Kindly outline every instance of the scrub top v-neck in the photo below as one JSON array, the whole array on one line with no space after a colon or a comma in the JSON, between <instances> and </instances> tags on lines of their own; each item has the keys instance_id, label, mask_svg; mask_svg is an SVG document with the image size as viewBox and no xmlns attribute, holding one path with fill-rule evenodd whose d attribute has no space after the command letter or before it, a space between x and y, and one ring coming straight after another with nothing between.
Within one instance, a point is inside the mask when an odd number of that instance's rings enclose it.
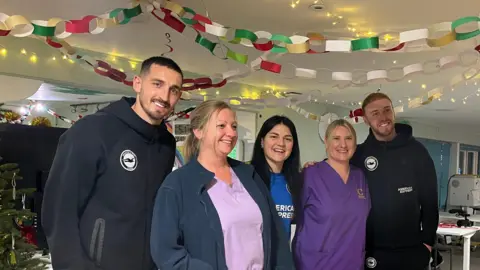
<instances>
[{"instance_id":1,"label":"scrub top v-neck","mask_svg":"<svg viewBox=\"0 0 480 270\"><path fill-rule=\"evenodd\" d=\"M340 176L327 162L323 161L314 166L305 169L304 185L301 202L300 218L294 242L294 252L298 270L334 269L339 270L358 270L363 269L364 261L364 254L366 222L370 208L370 200L367 186L363 172L355 167L351 167L347 182L345 183Z\"/></svg>"}]
</instances>

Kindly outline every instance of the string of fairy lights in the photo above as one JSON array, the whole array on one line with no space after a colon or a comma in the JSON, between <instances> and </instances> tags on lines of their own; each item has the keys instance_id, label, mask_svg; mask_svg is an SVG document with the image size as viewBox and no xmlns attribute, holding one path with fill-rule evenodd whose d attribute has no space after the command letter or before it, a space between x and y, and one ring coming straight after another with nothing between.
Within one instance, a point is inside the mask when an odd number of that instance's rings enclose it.
<instances>
[{"instance_id":1,"label":"string of fairy lights","mask_svg":"<svg viewBox=\"0 0 480 270\"><path fill-rule=\"evenodd\" d=\"M25 57L27 60L33 64L35 64L42 59L45 61L49 62L53 61L62 60L66 61L72 64L77 63L71 59L67 55L56 53L58 54L51 55L47 57L40 57L37 53L32 51L28 51L24 48L19 50L11 49L6 49L8 48L0 43L0 57L4 59L12 52L19 51L20 55ZM109 62L120 67L117 69L124 73L127 67L133 71L135 71L140 64L140 61L137 61L129 59L126 61L118 61L118 57L114 55L107 55L104 60L109 60Z\"/></svg>"},{"instance_id":2,"label":"string of fairy lights","mask_svg":"<svg viewBox=\"0 0 480 270\"><path fill-rule=\"evenodd\" d=\"M344 12L338 11L332 11L329 6L325 5L324 0L304 1L306 0L290 0L289 4L292 9L297 9L304 4L308 4L309 9L316 11L320 11L324 13L326 18L334 27L338 27L345 28L352 36L356 38L363 37L371 37L377 34L369 29L368 31L361 31L359 23L349 21L346 17L345 13L351 13L356 9L348 7L340 8L336 9ZM393 37L389 35L385 35L383 38L385 42L393 39Z\"/></svg>"}]
</instances>

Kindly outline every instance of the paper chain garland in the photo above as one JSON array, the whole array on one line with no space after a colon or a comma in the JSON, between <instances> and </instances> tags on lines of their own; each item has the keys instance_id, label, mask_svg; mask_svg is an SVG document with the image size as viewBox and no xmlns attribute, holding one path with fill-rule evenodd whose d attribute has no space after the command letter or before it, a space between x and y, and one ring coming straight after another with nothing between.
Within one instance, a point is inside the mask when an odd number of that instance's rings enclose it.
<instances>
[{"instance_id":1,"label":"paper chain garland","mask_svg":"<svg viewBox=\"0 0 480 270\"><path fill-rule=\"evenodd\" d=\"M366 50L389 51L398 51L406 47L409 42L425 40L429 47L443 47L455 41L460 41L470 39L480 35L480 28L470 32L460 33L455 30L459 27L469 23L480 22L480 17L474 16L463 17L451 22L444 22L432 25L428 28L417 29L397 33L399 37L399 43L391 48L382 48L380 44L381 35L353 40L328 40L322 35L318 33L310 33L305 36L294 35L289 37L281 34L272 34L266 31L252 31L244 29L234 29L212 21L203 15L197 14L194 10L171 1L160 2L153 1L147 7L147 11L155 13L155 11L163 8L177 15L183 22L200 32L204 32L218 37L232 44L241 44L248 47L252 47L260 51L270 51L274 53L296 53L350 52ZM77 20L65 20L58 18L52 18L47 21L41 20L30 21L19 15L9 16L0 12L0 21L3 25L0 35L9 35L12 31L23 26L22 30L11 34L17 37L25 37L33 34L46 37L54 37L63 39L73 34L83 33L98 34L102 33L105 29L113 26L127 24L133 18L143 13L139 1L133 1L133 8L118 8L99 16L89 15ZM314 51L310 47L319 41L325 44L325 49L321 51ZM65 29L59 33L56 33L56 27L62 23ZM435 38L436 33L449 32L439 38ZM90 31L90 23L95 20L97 25ZM175 30L182 32L180 25L176 25ZM268 39L263 44L257 41L261 39ZM226 37L233 32L233 38L230 39ZM384 33L383 35L395 35L395 33ZM275 44L275 42L286 45Z\"/></svg>"},{"instance_id":2,"label":"paper chain garland","mask_svg":"<svg viewBox=\"0 0 480 270\"><path fill-rule=\"evenodd\" d=\"M247 70L243 72L238 69L215 75L210 78L186 79L183 86L185 90L204 89L212 87L220 87L226 84L227 78L243 77L254 71L262 69L277 73L281 73L281 66L265 59L273 50L269 50L246 66ZM87 68L94 68L95 72L99 74L128 85L133 83L127 74L116 69L104 61L94 59L87 55L79 55L74 48L63 40L58 40L54 37L43 35L50 46L60 49L73 60L77 61ZM172 2L166 2L165 7L160 7L159 3L155 1L151 5L147 6L147 10L160 20L175 30L182 33L186 25L176 18L184 11L194 14L193 10L181 6ZM106 28L118 24L126 24L128 20L142 13L138 5L131 9L116 9L107 15L97 16L97 29L90 32L94 34L101 33ZM310 100L311 96L307 93L303 95L289 98L281 99L276 98L256 100L233 98L229 98L225 101L239 101L239 105L252 105L261 108L283 105L291 108L297 104ZM438 63L437 69L448 67L455 63L459 63L463 65L469 65L462 57L470 52L462 52L458 57L451 56L421 64L415 64L403 68L403 76L418 72L426 72L424 66ZM224 31L221 25L212 22L203 26L198 22L209 20L201 15L195 14L197 22L195 24L193 17L190 24L197 34L196 42L208 49L215 55L214 51L216 44L202 37L198 32L205 28L205 32L210 33L207 29L214 29ZM393 79L388 76L389 71L379 70L365 73L367 82L373 79ZM345 72L338 72L335 77L332 72L332 79L336 78L340 81L347 81L351 78L356 80L354 85L362 85L362 78L353 78L354 74L349 74ZM9 17L4 14L0 14L0 22L7 26L7 30L3 30L0 35L8 35L14 27L12 23L13 19L10 19L9 24L5 23L8 19L16 16ZM225 47L227 52L224 59L228 58L244 64L248 61L248 57L242 57ZM312 78L317 71L297 68L294 75ZM51 26L52 19L38 24L40 29L50 29L48 33L55 33L55 26ZM320 34L309 34L310 41L323 40ZM429 94L436 89L429 91L427 103L423 102L422 106L428 103L439 94ZM95 19L88 16L81 20L68 21L74 24L82 24L78 21L86 21ZM192 94L189 98L203 100L203 96ZM212 78L219 78L220 82L214 84ZM123 13L124 17L120 22L117 17ZM462 37L473 37L479 33L472 34ZM188 22L188 18L181 18L184 23ZM480 45L474 49L480 53ZM72 34L75 26L69 28ZM31 32L37 35L43 31ZM28 26L28 22L25 18L24 25ZM63 33L59 38L63 37L68 34ZM26 35L12 34L20 37ZM477 62L478 54L473 62ZM449 23L443 23L444 28ZM393 68L397 71L401 68ZM279 54L280 51L273 51Z\"/></svg>"},{"instance_id":3,"label":"paper chain garland","mask_svg":"<svg viewBox=\"0 0 480 270\"><path fill-rule=\"evenodd\" d=\"M430 60L423 63L417 63L401 67L393 67L385 70L381 69L377 70L357 70L353 72L333 72L328 69L313 69L299 68L292 64L288 64L294 68L289 68L290 75L283 75L287 78L296 78L316 79L321 83L329 84L330 83L335 83L333 87L344 88L351 86L360 87L378 81L397 82L415 74L421 73L430 75L451 67L459 65L465 67L471 66L477 64L480 60L480 44L472 50L466 50L456 55L442 57L438 59ZM264 70L275 73L281 73L283 65L268 61L262 60L260 67ZM321 80L322 77L327 79ZM323 77L322 74L326 75Z\"/></svg>"},{"instance_id":4,"label":"paper chain garland","mask_svg":"<svg viewBox=\"0 0 480 270\"><path fill-rule=\"evenodd\" d=\"M464 33L459 33L455 30L462 25L474 22L480 22L480 17L471 16L460 18L452 22L447 22L439 23L427 28L406 31L398 33L399 39L399 43L391 48L382 48L380 44L380 36L356 39L357 40L328 40L322 35L318 33L310 33L305 36L296 35L288 37L284 35L274 34L264 31L258 31L254 32L244 29L236 29L224 26L198 14L190 8L183 7L176 3L169 1L165 2L165 8L170 10L180 17L183 22L191 26L201 32L205 32L218 37L232 44L241 44L248 47L253 47L260 51L270 51L274 53L289 53L300 54L304 53L347 52L370 50L383 52L387 51L389 52L398 51L407 47L406 45L410 42L425 40L428 46L433 47L441 47L449 44L455 41L459 41L473 38L480 35L480 29ZM316 45L319 41L324 44L325 48L321 51L315 51L310 48L312 45ZM447 32L449 33L439 38L434 38L435 34L439 32ZM230 31L234 33L232 40L227 38ZM266 39L269 41L262 43L258 42L259 39ZM192 15L193 17L187 19L186 15ZM386 33L382 35L390 35L395 33ZM281 44L273 44L276 42Z\"/></svg>"},{"instance_id":5,"label":"paper chain garland","mask_svg":"<svg viewBox=\"0 0 480 270\"><path fill-rule=\"evenodd\" d=\"M330 79L318 82L325 83L338 82L334 87L343 88L350 86L362 86L378 80L386 80L392 82L399 81L410 75L417 73L433 74L443 69L456 65L469 66L475 64L480 56L476 53L472 53L472 49L461 53L457 56L448 56L422 63L417 63L402 67L394 67L387 70L373 70L369 71L361 70L350 72L337 72L326 69L311 69L299 68L292 64L287 64L293 67L290 75L283 75L287 78L301 78L316 79L319 73L326 73ZM193 28L196 33L195 41L218 57L233 60L245 65L248 60L248 55L236 53L221 43L214 43L201 36L200 32L205 32L226 40L228 28L212 21L206 17L198 14L191 9L170 1L165 2L164 8L157 1L146 7L154 16L182 34L185 29L185 24ZM292 43L292 40L305 40L307 37L295 36L290 38L280 35L273 35L264 31L255 32L261 34L263 38L267 38L284 43L287 47L274 46L272 41L263 44L255 43L258 38L253 32L241 29L236 29L234 38L228 42L237 44L241 43L245 45L245 40L250 40L250 45L261 51L266 51L274 53L287 53L286 48L290 48L294 52L298 52L298 48L302 47L307 48L307 42L299 43ZM480 29L470 35L457 34L454 29L463 24L475 21L476 17L465 17L451 23L436 24L432 28L435 32L451 30L450 34L437 40L427 39L427 43L435 45L440 43L445 45L452 42L457 38L461 40L474 37L480 33ZM386 51L397 51L405 46L406 42L427 38L429 33L428 29L419 29L400 33L400 40L406 40L396 47ZM282 65L266 60L261 58L259 69L275 73L282 73ZM373 44L370 40L376 38L378 43L378 37L362 39L352 41L352 47ZM321 41L326 39L320 34L311 32L308 36L309 41ZM224 47L226 52L224 56L218 55L220 50L214 50L218 45ZM164 11L165 17L161 19L155 12L159 10ZM326 48L332 47L334 49L334 45L327 44L339 41L326 41ZM184 24L180 23L172 14L181 19ZM317 53L309 49L306 53ZM400 71L401 75L391 75ZM469 54L475 56L468 59ZM187 18L187 15L192 15L192 18Z\"/></svg>"},{"instance_id":6,"label":"paper chain garland","mask_svg":"<svg viewBox=\"0 0 480 270\"><path fill-rule=\"evenodd\" d=\"M133 86L133 75L121 71L113 67L107 62L100 60L96 60L87 55L79 55L76 50L63 39L73 34L83 33L98 34L102 33L105 29L116 25L120 25L128 23L133 18L143 13L140 5L136 4L135 6L129 9L124 9L118 8L106 14L98 16L89 15L79 20L65 20L57 18L52 18L47 21L39 20L29 21L24 17L19 15L9 16L0 12L0 36L4 36L11 35L17 37L26 37L32 35L44 39L46 43L55 48L60 49L72 60L76 61L88 68L92 68L96 73L129 86ZM213 87L218 88L224 86L228 81L222 75L215 75L221 78L220 82L214 83L211 77L203 77L195 79L184 79L183 90L205 89ZM56 34L57 28L63 21L65 30L60 33ZM90 30L90 23L95 20L97 26L92 30Z\"/></svg>"},{"instance_id":7,"label":"paper chain garland","mask_svg":"<svg viewBox=\"0 0 480 270\"><path fill-rule=\"evenodd\" d=\"M215 43L203 37L200 32L208 33L232 44L240 44L255 48L260 51L276 53L318 53L309 48L319 42L325 44L325 52L345 52L372 49L380 49L379 36L352 40L328 40L319 33L310 33L305 36L286 36L260 31L254 32L243 29L233 29L217 23L187 7L183 7L175 2L167 1L163 3L163 7L158 1L154 1L145 8L158 19L182 34L185 29L185 25L189 25L196 33L195 41L215 55L224 59L231 59L243 64L248 63L248 55L236 53L221 43ZM9 34L20 26L24 26L22 31L11 35L18 37L31 35L45 37L51 46L53 38L63 39L75 33L85 33L98 34L103 32L106 28L127 23L133 18L143 13L140 3L136 0L133 7L129 9L118 8L108 13L98 16L89 15L79 20L71 20L67 21L56 18L45 21L38 20L30 22L22 16L17 15L11 16L0 13L0 28L6 28L0 31L0 36ZM294 67L294 73L291 77L316 78L318 73L323 71L331 72L331 80L344 82L335 86L342 88L352 85L361 86L378 79L386 79L390 81L398 81L413 73L422 72L430 74L452 64L459 63L454 56L447 56L437 60L414 64L402 68L396 67L386 70L361 71L357 79L353 72L335 72L325 69L314 70ZM429 28L406 31L399 33L399 44L393 48L379 50L383 51L398 51L406 46L409 41L425 40L430 47L441 47L457 40L464 40L473 38L480 34L480 29L465 33L457 33L455 29L464 24L474 22L480 22L480 17L469 16L453 21L436 24ZM226 84L229 77L224 74L195 79L186 79L184 83L184 90L204 89L213 87L218 88ZM95 69L97 73L128 85L132 84L131 80L127 79L128 75L111 67L108 63L101 61ZM275 73L281 73L282 65L262 59L258 68ZM65 30L56 35L57 27L61 22L65 23ZM436 32L449 32L440 38L431 38ZM396 70L403 70L402 76L388 76ZM92 20L96 20L96 27L91 31L89 25ZM229 76L238 76L241 72L228 71ZM228 39L226 35L234 30L234 39ZM427 72L426 65L433 64L435 69ZM265 43L257 43L262 38L270 39ZM217 47L223 47L222 53L218 52ZM286 46L281 46L273 42L279 42ZM213 82L216 78L221 80L217 83ZM87 62L94 67L95 63ZM465 62L460 61L463 66ZM461 59L460 54L457 59Z\"/></svg>"},{"instance_id":8,"label":"paper chain garland","mask_svg":"<svg viewBox=\"0 0 480 270\"><path fill-rule=\"evenodd\" d=\"M356 39L357 40L328 40L322 35L318 33L309 33L305 36L296 35L288 37L284 35L276 34L272 34L266 31L258 31L254 32L246 29L234 29L212 21L208 18L187 7L183 7L175 2L170 1L166 1L163 8L173 13L182 20L182 22L200 32L208 33L232 44L240 44L248 47L252 47L262 52L269 51L273 53L288 53L299 54L306 53L310 54L330 52L350 52L366 50L370 50L382 52L389 52L398 51L407 47L406 45L410 42L425 40L429 47L441 47L449 44L455 41L459 41L473 38L480 35L480 29L465 33L457 33L455 29L467 23L480 22L480 17L471 16L460 18L452 22L447 22L439 23L427 28L406 31L398 33L399 39L399 43L391 48L382 48L380 44L380 36ZM199 35L196 42L213 52L214 47L218 44L207 40ZM247 55L240 54L230 51L227 57L242 63L246 63L248 59ZM152 5L146 8L154 11L160 9L161 4L153 0ZM320 45L325 47L320 51L313 51L310 46ZM447 32L449 33L439 38L432 38L438 32ZM262 43L257 41L261 39L266 39L269 41ZM182 26L178 26L177 31L183 32ZM226 37L233 33L233 38ZM391 35L394 33L386 33L382 35Z\"/></svg>"}]
</instances>

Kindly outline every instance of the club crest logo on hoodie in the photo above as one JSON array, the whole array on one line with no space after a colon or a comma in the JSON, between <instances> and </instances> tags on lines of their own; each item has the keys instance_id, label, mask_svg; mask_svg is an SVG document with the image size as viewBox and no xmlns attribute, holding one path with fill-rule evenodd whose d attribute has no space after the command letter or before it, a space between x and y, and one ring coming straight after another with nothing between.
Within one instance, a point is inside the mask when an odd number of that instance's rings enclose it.
<instances>
[{"instance_id":1,"label":"club crest logo on hoodie","mask_svg":"<svg viewBox=\"0 0 480 270\"><path fill-rule=\"evenodd\" d=\"M130 150L125 150L121 153L120 158L120 163L125 170L130 171L134 171L136 168L138 163L137 156Z\"/></svg>"},{"instance_id":2,"label":"club crest logo on hoodie","mask_svg":"<svg viewBox=\"0 0 480 270\"><path fill-rule=\"evenodd\" d=\"M372 257L368 257L366 260L366 265L368 268L372 268L371 269L376 267L377 263L376 259Z\"/></svg>"},{"instance_id":3,"label":"club crest logo on hoodie","mask_svg":"<svg viewBox=\"0 0 480 270\"><path fill-rule=\"evenodd\" d=\"M365 167L370 171L375 171L378 166L378 161L375 157L371 156L370 156L365 159Z\"/></svg>"}]
</instances>

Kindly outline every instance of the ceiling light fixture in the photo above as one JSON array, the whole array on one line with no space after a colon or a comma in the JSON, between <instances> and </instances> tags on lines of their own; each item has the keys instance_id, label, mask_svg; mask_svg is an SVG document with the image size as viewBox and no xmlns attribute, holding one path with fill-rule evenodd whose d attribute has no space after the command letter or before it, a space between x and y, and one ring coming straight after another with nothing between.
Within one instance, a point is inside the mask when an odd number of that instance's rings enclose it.
<instances>
[{"instance_id":1,"label":"ceiling light fixture","mask_svg":"<svg viewBox=\"0 0 480 270\"><path fill-rule=\"evenodd\" d=\"M310 9L316 11L323 11L325 9L325 5L324 5L323 1L315 1L314 3L309 6ZM331 14L329 13L326 14L328 15L326 16L331 17Z\"/></svg>"}]
</instances>

